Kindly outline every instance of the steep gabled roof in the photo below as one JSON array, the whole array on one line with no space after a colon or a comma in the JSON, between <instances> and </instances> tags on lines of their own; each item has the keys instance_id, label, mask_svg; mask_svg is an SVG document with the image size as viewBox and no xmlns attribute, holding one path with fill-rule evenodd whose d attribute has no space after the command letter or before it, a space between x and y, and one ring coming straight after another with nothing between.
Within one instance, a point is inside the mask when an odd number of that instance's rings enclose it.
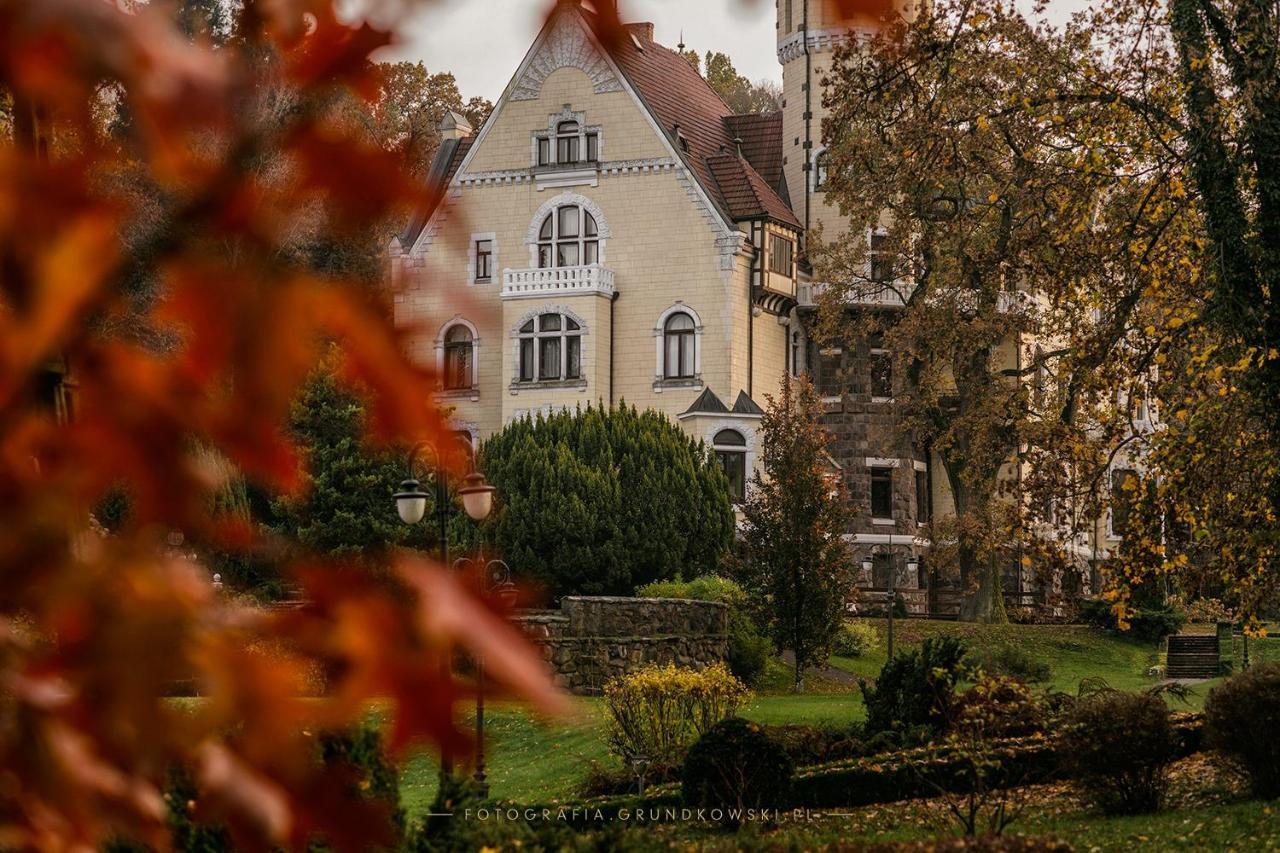
<instances>
[{"instance_id":1,"label":"steep gabled roof","mask_svg":"<svg viewBox=\"0 0 1280 853\"><path fill-rule=\"evenodd\" d=\"M400 243L406 250L414 244L434 212L443 200L449 184L475 139L472 135L458 139L444 139L438 147L425 179L428 186L434 194L434 202L431 207L418 210L400 237Z\"/></svg>"},{"instance_id":2,"label":"steep gabled roof","mask_svg":"<svg viewBox=\"0 0 1280 853\"><path fill-rule=\"evenodd\" d=\"M799 230L803 227L792 211L770 187L746 159L735 154L725 153L708 158L708 166L719 188L731 217L736 221L763 218L769 218Z\"/></svg>"},{"instance_id":3,"label":"steep gabled roof","mask_svg":"<svg viewBox=\"0 0 1280 853\"><path fill-rule=\"evenodd\" d=\"M683 415L706 414L728 414L730 410L725 405L708 387L697 397Z\"/></svg>"},{"instance_id":4,"label":"steep gabled roof","mask_svg":"<svg viewBox=\"0 0 1280 853\"><path fill-rule=\"evenodd\" d=\"M728 133L734 137L742 140L741 153L769 186L777 192L784 202L790 203L783 170L783 113L778 111L767 113L732 115L724 119Z\"/></svg>"},{"instance_id":5,"label":"steep gabled roof","mask_svg":"<svg viewBox=\"0 0 1280 853\"><path fill-rule=\"evenodd\" d=\"M739 393L732 410L733 414L760 416L765 414L764 410L743 390Z\"/></svg>"},{"instance_id":6,"label":"steep gabled roof","mask_svg":"<svg viewBox=\"0 0 1280 853\"><path fill-rule=\"evenodd\" d=\"M731 221L766 215L795 228L801 227L794 214L767 179L762 178L748 159L737 158L733 141L739 126L753 133L754 147L762 162L769 162L767 135L776 126L780 174L781 123L736 116L685 57L653 41L651 25L632 24L627 27L633 38L624 40L611 52L614 60L713 201ZM727 156L740 161L731 167L719 162L720 173L728 183L722 187L711 161ZM748 206L732 203L744 201L744 183L750 187L745 192L758 197Z\"/></svg>"}]
</instances>

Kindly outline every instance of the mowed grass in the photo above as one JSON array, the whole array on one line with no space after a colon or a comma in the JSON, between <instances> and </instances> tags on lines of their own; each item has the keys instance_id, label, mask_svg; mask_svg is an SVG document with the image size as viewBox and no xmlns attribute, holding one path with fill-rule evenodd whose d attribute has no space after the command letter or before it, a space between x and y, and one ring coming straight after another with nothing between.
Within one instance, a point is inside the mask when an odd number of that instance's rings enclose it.
<instances>
[{"instance_id":1,"label":"mowed grass","mask_svg":"<svg viewBox=\"0 0 1280 853\"><path fill-rule=\"evenodd\" d=\"M620 766L606 747L603 700L596 698L575 699L576 716L566 721L537 722L516 705L500 704L486 710L486 749L491 790L496 798L526 803L543 803L573 800L594 761L613 770ZM1051 666L1051 688L1075 694L1082 678L1101 678L1114 687L1127 690L1145 689L1158 683L1145 672L1158 661L1158 648L1078 626L981 625L919 620L895 620L895 647L899 652L919 646L927 636L958 635L971 649L1003 644L1018 646ZM884 635L886 620L869 620L881 633L880 649L862 658L832 658L831 667L848 674L842 680L815 674L805 679L810 691L799 695L790 692L791 672L781 661L772 661L760 690L743 709L743 716L765 724L807 723L821 725L844 725L864 719L865 711L855 678L874 679L885 661ZM434 757L420 756L404 767L401 799L411 814L424 812L436 793L437 767ZM1280 659L1280 639L1250 645L1255 660L1275 653ZM1189 708L1201 707L1209 685L1196 685Z\"/></svg>"}]
</instances>

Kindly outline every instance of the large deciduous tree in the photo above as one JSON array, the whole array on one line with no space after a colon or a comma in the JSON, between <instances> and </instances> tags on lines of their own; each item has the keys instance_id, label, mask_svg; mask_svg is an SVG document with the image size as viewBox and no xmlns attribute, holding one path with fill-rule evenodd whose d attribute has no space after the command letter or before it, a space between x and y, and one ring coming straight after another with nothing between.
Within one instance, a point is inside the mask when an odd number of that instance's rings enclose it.
<instances>
[{"instance_id":1,"label":"large deciduous tree","mask_svg":"<svg viewBox=\"0 0 1280 853\"><path fill-rule=\"evenodd\" d=\"M770 399L759 433L763 471L755 475L743 509L745 552L737 570L776 646L794 653L794 688L801 691L805 669L826 660L854 588L854 575L843 536L847 526L849 509L839 474L826 450L826 435L819 423L822 405L812 385L804 378L785 378L779 397Z\"/></svg>"},{"instance_id":2,"label":"large deciduous tree","mask_svg":"<svg viewBox=\"0 0 1280 853\"><path fill-rule=\"evenodd\" d=\"M1193 273L1183 262L1195 252L1195 234L1170 137L1176 136L1178 93L1172 77L1151 70L1171 67L1171 55L1155 44L1144 44L1139 62L1118 45L1109 48L1088 25L1057 30L1027 22L1011 4L988 0L940 0L911 22L894 21L873 39L852 41L838 52L825 86L828 196L850 220L845 236L814 240L815 279L828 282L822 308L824 336L836 340L879 334L896 360L895 414L920 449L937 453L955 501L955 516L934 522L933 539L954 544L938 553L949 558L964 585L963 618L1001 619L1001 566L1021 552L1053 556L1059 565L1073 558L1066 546L1098 517L1107 463L1134 439L1118 397L1150 368L1161 338L1148 319L1164 295L1182 287ZM849 302L900 303L900 308L850 313ZM876 232L874 256L866 234Z\"/></svg>"},{"instance_id":3,"label":"large deciduous tree","mask_svg":"<svg viewBox=\"0 0 1280 853\"><path fill-rule=\"evenodd\" d=\"M379 96L370 112L371 132L383 147L400 152L407 158L410 168L418 174L426 170L439 143L438 124L447 111L454 111L464 116L477 131L494 107L487 99L477 96L464 101L453 74L448 72L430 73L422 62L391 62L377 65L381 81Z\"/></svg>"},{"instance_id":4,"label":"large deciduous tree","mask_svg":"<svg viewBox=\"0 0 1280 853\"><path fill-rule=\"evenodd\" d=\"M733 538L734 518L726 480L710 451L661 414L623 405L612 409L593 407L516 420L483 444L481 465L501 501L491 528L497 546L517 574L540 581L551 595L592 594L631 595L637 586L678 577L691 578L714 572Z\"/></svg>"}]
</instances>

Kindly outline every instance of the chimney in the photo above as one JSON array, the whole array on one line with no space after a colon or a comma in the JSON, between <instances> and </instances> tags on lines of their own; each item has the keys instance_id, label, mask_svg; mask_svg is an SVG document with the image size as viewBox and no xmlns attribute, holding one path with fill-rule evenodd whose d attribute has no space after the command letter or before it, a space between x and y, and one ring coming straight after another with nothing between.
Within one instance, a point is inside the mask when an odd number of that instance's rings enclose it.
<instances>
[{"instance_id":1,"label":"chimney","mask_svg":"<svg viewBox=\"0 0 1280 853\"><path fill-rule=\"evenodd\" d=\"M654 41L654 33L655 25L651 22L638 22L634 23L628 23L624 25L631 35L642 43L650 43Z\"/></svg>"},{"instance_id":2,"label":"chimney","mask_svg":"<svg viewBox=\"0 0 1280 853\"><path fill-rule=\"evenodd\" d=\"M441 120L438 127L442 140L459 140L473 135L473 129L465 117L454 111L447 111Z\"/></svg>"}]
</instances>

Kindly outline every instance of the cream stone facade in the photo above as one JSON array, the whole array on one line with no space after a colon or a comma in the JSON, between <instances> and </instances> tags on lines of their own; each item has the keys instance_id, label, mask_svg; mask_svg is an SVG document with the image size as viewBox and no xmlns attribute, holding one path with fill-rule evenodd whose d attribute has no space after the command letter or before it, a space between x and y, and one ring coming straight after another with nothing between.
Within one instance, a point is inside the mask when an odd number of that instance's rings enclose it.
<instances>
[{"instance_id":1,"label":"cream stone facade","mask_svg":"<svg viewBox=\"0 0 1280 853\"><path fill-rule=\"evenodd\" d=\"M663 412L717 452L740 493L759 459L759 415L788 372L809 373L824 395L831 452L859 512L850 532L851 563L865 588L898 587L916 612L947 612L941 584L928 567L930 520L954 513L954 502L936 455L921 451L895 420L892 374L883 375L887 354L872 340L834 351L810 342L806 329L819 289L802 262L804 233L820 224L829 240L847 232L849 224L828 200L821 178L822 77L849 29L825 18L829 4L815 0L778 0L777 52L784 73L781 113L735 116L680 55L654 42L652 24L628 24L628 38L606 50L592 32L590 13L576 0L560 0L482 128L471 129L460 116L448 115L431 177L443 198L390 246L397 323L411 330L415 357L441 370L440 402L451 407L456 426L481 441L514 419L566 407L626 403ZM1005 581L1015 605L1036 596L1031 582L1016 565ZM1103 524L1077 550L1096 556L1117 542ZM850 310L894 310L899 297L887 292L850 306ZM1013 364L1034 342L1012 340L1003 356ZM1017 477L1020 462L1011 459L1007 475Z\"/></svg>"}]
</instances>

